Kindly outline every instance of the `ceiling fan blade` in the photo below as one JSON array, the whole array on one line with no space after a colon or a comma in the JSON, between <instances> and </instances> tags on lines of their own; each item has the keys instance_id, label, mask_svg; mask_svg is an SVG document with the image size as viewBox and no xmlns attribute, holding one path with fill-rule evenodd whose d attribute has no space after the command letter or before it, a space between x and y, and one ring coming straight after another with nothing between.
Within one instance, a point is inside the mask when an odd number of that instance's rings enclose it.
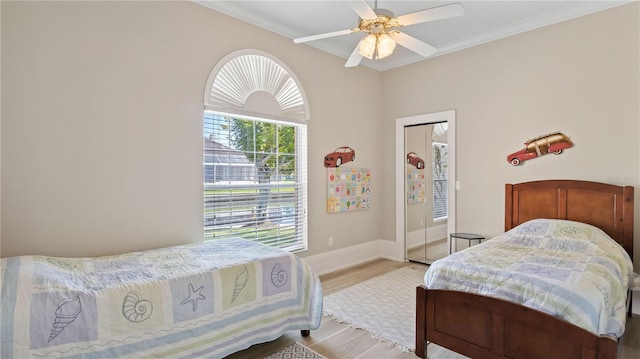
<instances>
[{"instance_id":1,"label":"ceiling fan blade","mask_svg":"<svg viewBox=\"0 0 640 359\"><path fill-rule=\"evenodd\" d=\"M359 54L359 47L357 44L354 50L350 56L345 64L345 67L353 67L358 66L363 57L363 56Z\"/></svg>"},{"instance_id":2,"label":"ceiling fan blade","mask_svg":"<svg viewBox=\"0 0 640 359\"><path fill-rule=\"evenodd\" d=\"M397 32L393 37L394 41L404 47L421 55L424 57L428 57L432 55L437 52L436 48L421 41L413 37L408 35L401 32Z\"/></svg>"},{"instance_id":3,"label":"ceiling fan blade","mask_svg":"<svg viewBox=\"0 0 640 359\"><path fill-rule=\"evenodd\" d=\"M351 4L351 8L356 12L361 19L374 19L378 18L374 10L364 1L360 1L358 2L354 2Z\"/></svg>"},{"instance_id":4,"label":"ceiling fan blade","mask_svg":"<svg viewBox=\"0 0 640 359\"><path fill-rule=\"evenodd\" d=\"M446 5L398 16L397 19L402 26L406 26L419 23L432 21L449 18L461 16L465 14L464 8L458 3Z\"/></svg>"},{"instance_id":5,"label":"ceiling fan blade","mask_svg":"<svg viewBox=\"0 0 640 359\"><path fill-rule=\"evenodd\" d=\"M305 37L297 38L293 40L296 43L302 43L321 39L338 36L345 35L357 32L360 30L356 29L345 29L347 30L342 30L326 33L309 36Z\"/></svg>"}]
</instances>

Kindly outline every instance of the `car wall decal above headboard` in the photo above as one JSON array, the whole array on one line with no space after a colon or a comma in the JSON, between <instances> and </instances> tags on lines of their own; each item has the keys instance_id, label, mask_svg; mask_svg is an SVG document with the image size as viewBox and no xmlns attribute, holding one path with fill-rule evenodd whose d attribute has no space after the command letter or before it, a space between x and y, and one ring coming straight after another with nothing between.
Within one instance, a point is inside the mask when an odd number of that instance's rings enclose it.
<instances>
[{"instance_id":1,"label":"car wall decal above headboard","mask_svg":"<svg viewBox=\"0 0 640 359\"><path fill-rule=\"evenodd\" d=\"M518 151L510 154L507 157L507 161L516 167L524 161L542 156L551 153L558 155L564 152L564 150L573 146L573 142L567 136L560 132L555 132L535 137L524 142L524 149Z\"/></svg>"}]
</instances>

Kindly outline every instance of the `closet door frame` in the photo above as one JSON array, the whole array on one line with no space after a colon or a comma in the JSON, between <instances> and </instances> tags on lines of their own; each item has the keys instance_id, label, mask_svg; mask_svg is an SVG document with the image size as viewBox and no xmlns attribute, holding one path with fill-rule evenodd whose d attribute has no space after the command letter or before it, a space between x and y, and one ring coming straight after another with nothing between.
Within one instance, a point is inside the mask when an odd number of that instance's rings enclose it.
<instances>
[{"instance_id":1,"label":"closet door frame","mask_svg":"<svg viewBox=\"0 0 640 359\"><path fill-rule=\"evenodd\" d=\"M448 148L448 192L447 247L451 248L450 238L449 233L456 232L456 211L455 207L456 201L455 195L457 186L455 156L455 137L456 127L455 120L456 114L455 110L449 110L440 112L413 116L396 119L396 130L395 128L396 142L395 158L396 166L395 170L396 194L396 238L394 248L394 259L401 261L405 261L406 252L405 239L405 209L406 203L405 192L405 164L406 160L405 145L405 127L409 126L442 122L447 122L448 126L447 134ZM453 247L453 252L457 249Z\"/></svg>"}]
</instances>

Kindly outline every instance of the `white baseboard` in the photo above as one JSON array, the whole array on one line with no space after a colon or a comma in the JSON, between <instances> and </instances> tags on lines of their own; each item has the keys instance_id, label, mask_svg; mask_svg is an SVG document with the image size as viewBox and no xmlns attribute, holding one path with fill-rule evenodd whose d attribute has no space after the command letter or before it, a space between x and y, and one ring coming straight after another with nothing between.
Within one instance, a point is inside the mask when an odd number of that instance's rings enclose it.
<instances>
[{"instance_id":1,"label":"white baseboard","mask_svg":"<svg viewBox=\"0 0 640 359\"><path fill-rule=\"evenodd\" d=\"M301 258L319 275L326 274L381 258L403 261L405 258L394 258L391 254L396 246L395 242L384 240L376 240L357 245L305 257Z\"/></svg>"}]
</instances>

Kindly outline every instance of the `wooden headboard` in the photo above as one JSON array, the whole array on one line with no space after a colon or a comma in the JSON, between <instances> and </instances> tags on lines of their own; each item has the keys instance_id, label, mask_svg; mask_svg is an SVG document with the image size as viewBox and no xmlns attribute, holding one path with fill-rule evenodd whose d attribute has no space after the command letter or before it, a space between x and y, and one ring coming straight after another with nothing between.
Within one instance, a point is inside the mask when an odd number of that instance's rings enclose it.
<instances>
[{"instance_id":1,"label":"wooden headboard","mask_svg":"<svg viewBox=\"0 0 640 359\"><path fill-rule=\"evenodd\" d=\"M598 227L623 246L633 259L634 193L634 188L630 186L619 186L595 182L572 180L544 180L514 184L506 184L505 191L505 230L508 230L526 221L537 218L564 219L587 223Z\"/></svg>"}]
</instances>

